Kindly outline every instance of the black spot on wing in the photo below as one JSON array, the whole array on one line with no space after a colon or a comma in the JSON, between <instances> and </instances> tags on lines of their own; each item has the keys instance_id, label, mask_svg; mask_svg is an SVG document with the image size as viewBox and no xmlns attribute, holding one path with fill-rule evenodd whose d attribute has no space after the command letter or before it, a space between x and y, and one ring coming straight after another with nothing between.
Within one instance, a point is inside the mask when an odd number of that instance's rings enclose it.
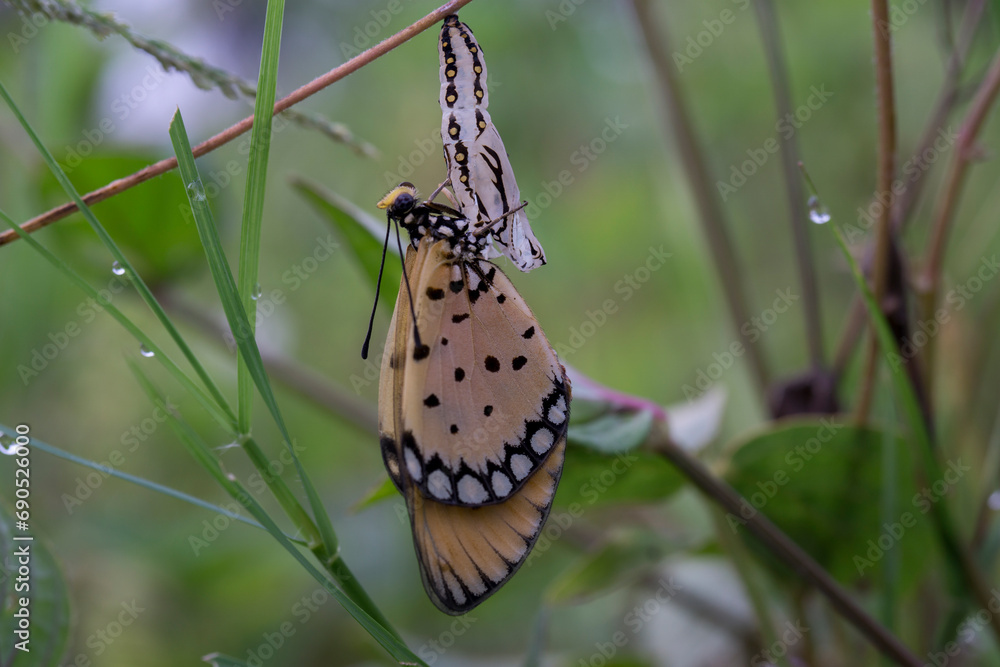
<instances>
[{"instance_id":1,"label":"black spot on wing","mask_svg":"<svg viewBox=\"0 0 1000 667\"><path fill-rule=\"evenodd\" d=\"M512 368L514 371L518 371L525 366L527 362L527 358L522 355L512 358Z\"/></svg>"},{"instance_id":2,"label":"black spot on wing","mask_svg":"<svg viewBox=\"0 0 1000 667\"><path fill-rule=\"evenodd\" d=\"M461 382L465 377L465 371L461 367L457 367L454 371L454 377L456 382Z\"/></svg>"},{"instance_id":3,"label":"black spot on wing","mask_svg":"<svg viewBox=\"0 0 1000 667\"><path fill-rule=\"evenodd\" d=\"M431 408L436 407L440 405L440 401L436 395L432 393L424 399L424 403L426 407Z\"/></svg>"},{"instance_id":4,"label":"black spot on wing","mask_svg":"<svg viewBox=\"0 0 1000 667\"><path fill-rule=\"evenodd\" d=\"M452 322L456 324L460 323L466 319L470 317L469 313L464 313L462 314L457 314L452 316Z\"/></svg>"},{"instance_id":5,"label":"black spot on wing","mask_svg":"<svg viewBox=\"0 0 1000 667\"><path fill-rule=\"evenodd\" d=\"M413 354L414 361L419 361L424 359L429 356L429 347L426 345L421 345L416 347L415 348Z\"/></svg>"},{"instance_id":6,"label":"black spot on wing","mask_svg":"<svg viewBox=\"0 0 1000 667\"><path fill-rule=\"evenodd\" d=\"M486 370L494 373L500 371L500 365L499 360L495 357L490 355L485 358L484 363Z\"/></svg>"},{"instance_id":7,"label":"black spot on wing","mask_svg":"<svg viewBox=\"0 0 1000 667\"><path fill-rule=\"evenodd\" d=\"M522 338L527 339L528 339L532 338L535 332L535 330L534 326L530 326L522 335Z\"/></svg>"},{"instance_id":8,"label":"black spot on wing","mask_svg":"<svg viewBox=\"0 0 1000 667\"><path fill-rule=\"evenodd\" d=\"M445 295L444 290L438 288L432 287L428 287L426 291L427 297L432 300L438 300L443 299Z\"/></svg>"},{"instance_id":9,"label":"black spot on wing","mask_svg":"<svg viewBox=\"0 0 1000 667\"><path fill-rule=\"evenodd\" d=\"M498 293L496 299L499 304L503 304L506 300L506 296L502 293Z\"/></svg>"},{"instance_id":10,"label":"black spot on wing","mask_svg":"<svg viewBox=\"0 0 1000 667\"><path fill-rule=\"evenodd\" d=\"M491 405L486 405L484 408L484 416L489 417L492 413L494 409L495 408Z\"/></svg>"}]
</instances>

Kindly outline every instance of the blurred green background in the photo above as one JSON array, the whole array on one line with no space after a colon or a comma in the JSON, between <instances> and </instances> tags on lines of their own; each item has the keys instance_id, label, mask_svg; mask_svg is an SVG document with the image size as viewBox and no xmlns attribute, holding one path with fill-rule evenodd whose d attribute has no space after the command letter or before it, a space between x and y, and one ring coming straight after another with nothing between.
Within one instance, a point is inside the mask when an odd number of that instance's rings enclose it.
<instances>
[{"instance_id":1,"label":"blurred green background","mask_svg":"<svg viewBox=\"0 0 1000 667\"><path fill-rule=\"evenodd\" d=\"M532 274L508 273L567 362L605 385L664 404L684 402L684 392L736 339L633 16L623 2L518 1L473 3L460 12L484 48L489 70L490 112L505 141L523 196L537 208L530 221L550 263ZM99 665L179 666L216 650L246 659L291 627L267 665L390 665L384 652L262 532L235 523L213 533L213 514L172 499L36 452L33 458L35 524L59 558L71 590L74 625L68 662L82 655ZM339 123L378 149L378 158L365 157L311 130L278 123L272 142L261 262L260 343L321 373L375 409L377 364L359 357L374 292L340 238L289 183L302 177L369 209L402 176L428 193L443 179L435 27L299 105ZM0 248L0 422L30 424L33 436L97 462L123 456L122 469L220 504L229 501L162 425L123 362L139 355L136 343L20 241ZM179 106L193 141L201 141L249 114L252 106L197 87L112 35L101 42L79 27L50 23L37 27L0 4L0 77L82 193L172 154L166 124ZM545 587L586 545L586 539L557 540L464 623L438 613L423 594L399 497L355 512L351 507L386 478L374 434L280 387L279 400L340 537L344 558L417 654L437 665L518 665L537 626ZM800 153L836 223L853 225L875 189L875 115L870 16L867 2L780 3L779 14L796 107L817 89L830 94L795 131ZM754 9L743 1L659 3L657 30L671 35L671 51L682 51L727 10L734 19L678 72L714 180L723 180L770 138L781 139ZM656 610L621 652L636 664L727 665L754 622L732 569L718 555L705 508L686 490L666 502L596 507L584 523L598 527L636 515L664 538L659 547L681 551L669 566L727 618L705 620L694 603ZM224 324L178 176L170 172L93 208L165 300L213 373L235 392L234 354L184 315L193 308ZM988 282L954 317L938 342L937 408L948 451L978 460L998 403L996 339L997 288ZM436 3L317 0L287 5L279 77L279 98L371 44L411 24ZM254 81L257 72L264 2L94 2L142 32ZM750 312L762 314L781 290L800 295L779 161L774 155L722 204L742 267ZM960 9L927 1L893 31L902 162L915 145L944 75L944 35ZM547 650L554 664L601 664L598 643L607 641L649 595L624 586L612 594L550 610ZM997 166L992 160L972 169L948 251L943 292L966 281L997 248ZM0 207L21 222L66 200L7 109L0 110ZM242 138L198 160L215 213L235 262L246 164ZM821 289L824 343L828 360L844 325L854 286L827 228L808 229ZM36 235L97 286L117 289L110 259L77 214ZM801 301L766 328L757 343L776 378L797 373L808 366ZM728 398L717 441L724 444L767 418L741 356L720 378ZM908 253L921 257L947 153L933 164L924 197L901 243ZM997 43L998 15L991 4L966 68L976 82ZM217 447L226 447L209 419L155 368L170 399ZM656 250L671 255L637 290L626 283ZM159 330L127 287L113 302L153 330ZM130 603L144 610L111 642L99 638ZM228 471L244 479L253 472L236 449L221 452ZM271 423L261 418L255 434L273 456L281 446ZM617 309L585 339L579 332L608 299ZM842 385L842 404L854 403L857 356ZM375 350L381 349L390 313L382 307L375 319ZM62 348L31 374L32 358L51 342ZM980 137L990 158L999 134L992 118ZM10 462L0 460L0 479L9 479Z\"/></svg>"}]
</instances>

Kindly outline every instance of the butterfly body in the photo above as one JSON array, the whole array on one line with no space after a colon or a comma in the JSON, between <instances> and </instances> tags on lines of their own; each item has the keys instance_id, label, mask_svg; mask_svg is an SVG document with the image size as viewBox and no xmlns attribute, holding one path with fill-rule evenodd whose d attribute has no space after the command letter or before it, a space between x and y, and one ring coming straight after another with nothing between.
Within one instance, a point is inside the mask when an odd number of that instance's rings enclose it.
<instances>
[{"instance_id":1,"label":"butterfly body","mask_svg":"<svg viewBox=\"0 0 1000 667\"><path fill-rule=\"evenodd\" d=\"M487 73L482 51L471 30L453 14L445 18L439 41L440 81L441 85L439 99L442 112L442 137L448 173L461 213L477 226L493 225L493 236L503 253L522 271L529 271L545 263L544 252L532 232L524 210L516 210L521 203L520 194L506 150L487 109L489 101L486 83ZM498 256L490 246L483 258Z\"/></svg>"},{"instance_id":2,"label":"butterfly body","mask_svg":"<svg viewBox=\"0 0 1000 667\"><path fill-rule=\"evenodd\" d=\"M382 452L388 472L406 500L425 588L436 605L447 613L464 613L498 589L514 572L528 554L547 516L561 471L569 416L570 386L564 370L530 310L500 268L482 257L490 232L450 210L417 202L412 188L400 186L379 203L411 235L404 262L421 342L417 342L405 280L401 287L385 348L380 381L379 429Z\"/></svg>"}]
</instances>

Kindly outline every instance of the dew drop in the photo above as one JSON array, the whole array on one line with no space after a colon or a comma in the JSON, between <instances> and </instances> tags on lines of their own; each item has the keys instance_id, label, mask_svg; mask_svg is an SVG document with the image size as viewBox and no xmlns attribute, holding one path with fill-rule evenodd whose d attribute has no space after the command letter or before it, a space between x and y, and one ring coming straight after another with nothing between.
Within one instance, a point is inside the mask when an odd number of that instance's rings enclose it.
<instances>
[{"instance_id":1,"label":"dew drop","mask_svg":"<svg viewBox=\"0 0 1000 667\"><path fill-rule=\"evenodd\" d=\"M258 282L255 286L251 295L251 299L255 301L259 300L263 294L262 287Z\"/></svg>"},{"instance_id":2,"label":"dew drop","mask_svg":"<svg viewBox=\"0 0 1000 667\"><path fill-rule=\"evenodd\" d=\"M990 510L996 511L1000 510L1000 491L994 491L989 497L987 503Z\"/></svg>"},{"instance_id":3,"label":"dew drop","mask_svg":"<svg viewBox=\"0 0 1000 667\"><path fill-rule=\"evenodd\" d=\"M125 268L121 266L118 261L114 261L111 269L113 274L117 276L123 276L126 272Z\"/></svg>"},{"instance_id":4,"label":"dew drop","mask_svg":"<svg viewBox=\"0 0 1000 667\"><path fill-rule=\"evenodd\" d=\"M140 354L144 357L152 357L156 354L149 349L143 344L140 347Z\"/></svg>"},{"instance_id":5,"label":"dew drop","mask_svg":"<svg viewBox=\"0 0 1000 667\"><path fill-rule=\"evenodd\" d=\"M187 185L187 189L192 200L202 202L207 199L203 185L200 180L193 181Z\"/></svg>"},{"instance_id":6,"label":"dew drop","mask_svg":"<svg viewBox=\"0 0 1000 667\"><path fill-rule=\"evenodd\" d=\"M831 215L827 207L821 203L819 199L814 195L809 198L807 203L810 220L816 224L824 224L830 221Z\"/></svg>"}]
</instances>

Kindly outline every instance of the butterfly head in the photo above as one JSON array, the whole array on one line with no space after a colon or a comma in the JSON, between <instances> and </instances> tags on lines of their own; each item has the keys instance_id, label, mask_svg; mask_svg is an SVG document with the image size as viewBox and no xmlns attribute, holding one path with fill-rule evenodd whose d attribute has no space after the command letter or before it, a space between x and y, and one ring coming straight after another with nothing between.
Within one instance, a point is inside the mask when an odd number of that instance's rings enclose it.
<instances>
[{"instance_id":1,"label":"butterfly head","mask_svg":"<svg viewBox=\"0 0 1000 667\"><path fill-rule=\"evenodd\" d=\"M413 210L419 201L418 194L415 186L411 183L407 182L402 182L388 193L377 203L377 207L381 209L386 209L389 219L400 220Z\"/></svg>"}]
</instances>

